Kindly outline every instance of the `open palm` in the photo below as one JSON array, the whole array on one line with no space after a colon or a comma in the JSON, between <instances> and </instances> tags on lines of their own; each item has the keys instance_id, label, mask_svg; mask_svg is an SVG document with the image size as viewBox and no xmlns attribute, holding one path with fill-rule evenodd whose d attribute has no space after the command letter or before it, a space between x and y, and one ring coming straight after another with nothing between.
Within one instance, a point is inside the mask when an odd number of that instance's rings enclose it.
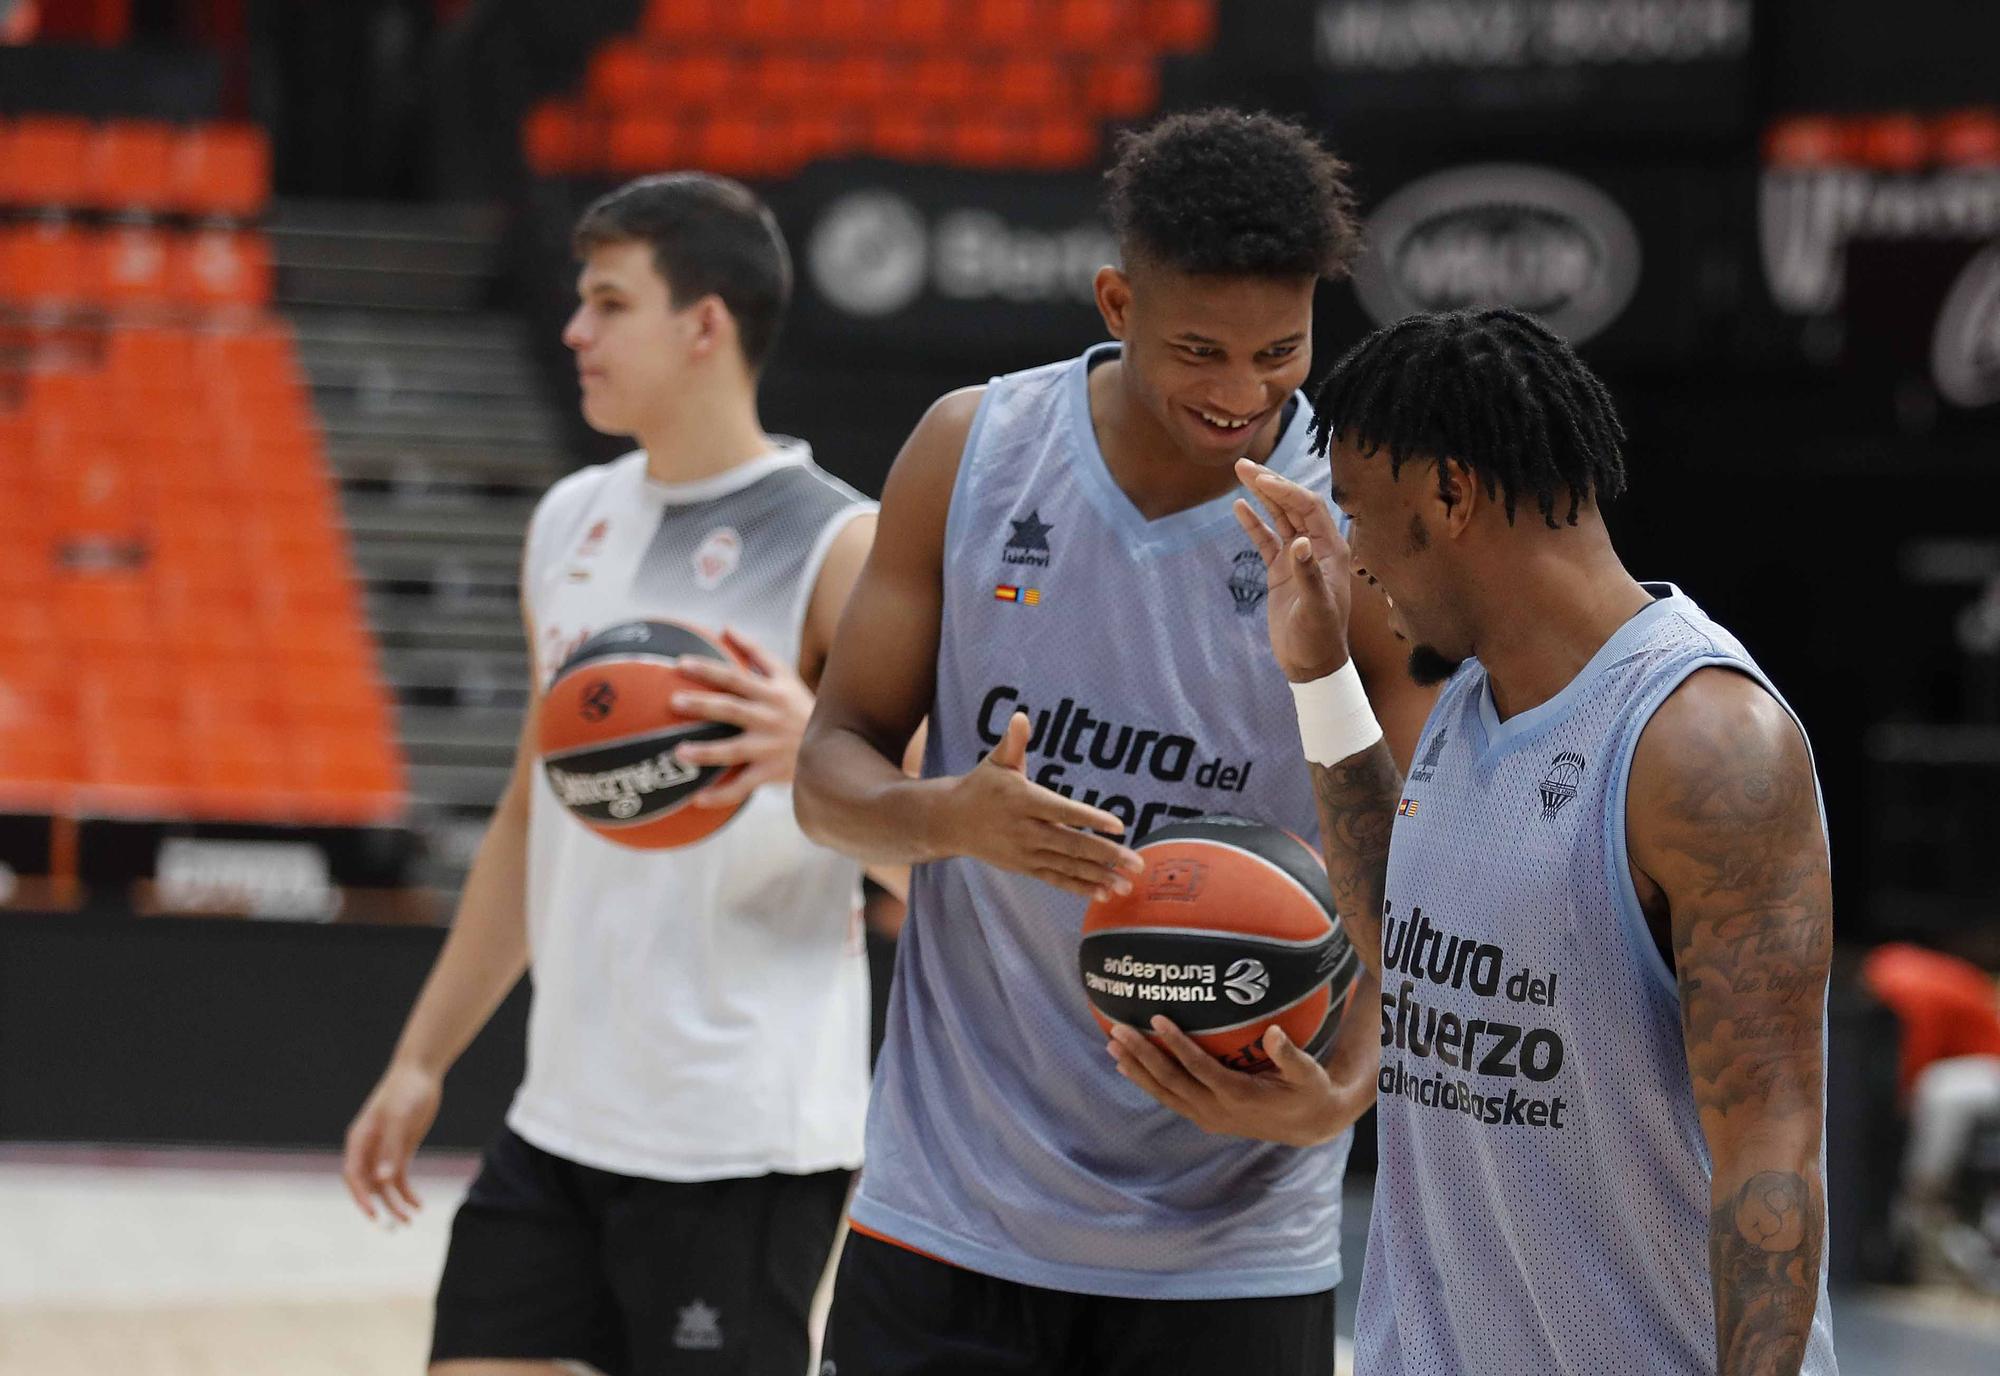
<instances>
[{"instance_id":1,"label":"open palm","mask_svg":"<svg viewBox=\"0 0 2000 1376\"><path fill-rule=\"evenodd\" d=\"M1267 618L1274 657L1290 681L1306 682L1337 671L1348 660L1347 635L1350 602L1349 553L1326 503L1311 491L1246 458L1236 463L1237 476L1257 499L1263 513L1241 498L1234 505L1235 514L1265 563L1268 589Z\"/></svg>"}]
</instances>

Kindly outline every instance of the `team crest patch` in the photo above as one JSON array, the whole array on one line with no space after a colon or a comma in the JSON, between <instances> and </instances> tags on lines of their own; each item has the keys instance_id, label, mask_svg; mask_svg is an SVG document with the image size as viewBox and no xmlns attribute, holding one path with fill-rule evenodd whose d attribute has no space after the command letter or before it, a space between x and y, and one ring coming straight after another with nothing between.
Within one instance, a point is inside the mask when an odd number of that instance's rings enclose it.
<instances>
[{"instance_id":1,"label":"team crest patch","mask_svg":"<svg viewBox=\"0 0 2000 1376\"><path fill-rule=\"evenodd\" d=\"M1577 795L1586 762L1583 756L1575 752L1565 751L1556 756L1539 786L1543 817L1553 820Z\"/></svg>"},{"instance_id":2,"label":"team crest patch","mask_svg":"<svg viewBox=\"0 0 2000 1376\"><path fill-rule=\"evenodd\" d=\"M1239 614L1248 615L1254 612L1261 606L1268 594L1267 572L1261 555L1256 550L1245 550L1234 556L1230 575L1227 584L1235 609Z\"/></svg>"},{"instance_id":3,"label":"team crest patch","mask_svg":"<svg viewBox=\"0 0 2000 1376\"><path fill-rule=\"evenodd\" d=\"M721 527L708 532L695 551L692 563L697 584L704 590L712 590L733 573L739 565L742 548L742 539L733 527Z\"/></svg>"}]
</instances>

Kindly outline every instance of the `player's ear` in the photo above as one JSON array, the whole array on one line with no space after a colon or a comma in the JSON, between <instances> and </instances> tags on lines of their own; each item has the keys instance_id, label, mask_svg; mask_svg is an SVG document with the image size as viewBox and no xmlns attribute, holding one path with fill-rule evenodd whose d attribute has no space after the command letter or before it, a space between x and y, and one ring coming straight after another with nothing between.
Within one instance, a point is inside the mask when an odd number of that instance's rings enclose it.
<instances>
[{"instance_id":1,"label":"player's ear","mask_svg":"<svg viewBox=\"0 0 2000 1376\"><path fill-rule=\"evenodd\" d=\"M1434 499L1437 504L1435 523L1449 539L1461 533L1469 526L1478 507L1483 504L1486 494L1470 470L1458 459L1445 459L1438 462L1436 468L1437 481Z\"/></svg>"},{"instance_id":2,"label":"player's ear","mask_svg":"<svg viewBox=\"0 0 2000 1376\"><path fill-rule=\"evenodd\" d=\"M707 358L723 348L732 345L734 334L734 322L727 308L718 296L708 295L695 302L686 313L690 328L689 347L691 355L696 358Z\"/></svg>"},{"instance_id":3,"label":"player's ear","mask_svg":"<svg viewBox=\"0 0 2000 1376\"><path fill-rule=\"evenodd\" d=\"M1099 269L1094 280L1095 300L1108 332L1114 339L1123 340L1126 336L1126 324L1132 300L1131 281L1121 269L1107 265Z\"/></svg>"}]
</instances>

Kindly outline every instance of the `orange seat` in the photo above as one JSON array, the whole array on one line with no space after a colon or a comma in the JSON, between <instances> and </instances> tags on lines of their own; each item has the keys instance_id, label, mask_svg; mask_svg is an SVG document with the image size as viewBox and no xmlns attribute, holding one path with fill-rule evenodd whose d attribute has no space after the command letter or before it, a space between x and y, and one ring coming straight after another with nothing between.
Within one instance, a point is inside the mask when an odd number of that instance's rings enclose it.
<instances>
[{"instance_id":1,"label":"orange seat","mask_svg":"<svg viewBox=\"0 0 2000 1376\"><path fill-rule=\"evenodd\" d=\"M826 64L809 57L793 53L778 52L767 55L751 66L747 85L752 98L768 108L791 109L806 107L823 98L827 83Z\"/></svg>"},{"instance_id":2,"label":"orange seat","mask_svg":"<svg viewBox=\"0 0 2000 1376\"><path fill-rule=\"evenodd\" d=\"M953 37L954 26L959 17L951 0L886 0L885 10L879 21L882 37L895 45L920 48L933 47L944 43Z\"/></svg>"},{"instance_id":3,"label":"orange seat","mask_svg":"<svg viewBox=\"0 0 2000 1376\"><path fill-rule=\"evenodd\" d=\"M843 48L868 44L875 39L881 8L877 0L814 0L800 22L800 35L819 44Z\"/></svg>"},{"instance_id":4,"label":"orange seat","mask_svg":"<svg viewBox=\"0 0 2000 1376\"><path fill-rule=\"evenodd\" d=\"M169 208L174 199L174 164L179 132L171 125L149 121L115 120L98 127L91 142L89 172L92 204L110 210L152 212Z\"/></svg>"},{"instance_id":5,"label":"orange seat","mask_svg":"<svg viewBox=\"0 0 2000 1376\"><path fill-rule=\"evenodd\" d=\"M109 331L106 339L105 370L113 378L166 388L191 389L200 384L193 334L186 330L121 324Z\"/></svg>"},{"instance_id":6,"label":"orange seat","mask_svg":"<svg viewBox=\"0 0 2000 1376\"><path fill-rule=\"evenodd\" d=\"M60 116L24 116L14 122L6 142L4 163L0 163L0 200L17 205L52 207L80 207L89 204L93 126L86 120Z\"/></svg>"},{"instance_id":7,"label":"orange seat","mask_svg":"<svg viewBox=\"0 0 2000 1376\"><path fill-rule=\"evenodd\" d=\"M1095 122L1073 115L1047 118L1036 122L1028 135L1025 164L1036 170L1050 171L1073 170L1089 167L1096 161L1099 151L1099 133Z\"/></svg>"},{"instance_id":8,"label":"orange seat","mask_svg":"<svg viewBox=\"0 0 2000 1376\"><path fill-rule=\"evenodd\" d=\"M1057 9L1049 35L1055 50L1072 53L1110 53L1120 45L1120 41L1130 33L1135 19L1133 0L1058 0Z\"/></svg>"},{"instance_id":9,"label":"orange seat","mask_svg":"<svg viewBox=\"0 0 2000 1376\"><path fill-rule=\"evenodd\" d=\"M1189 54L1204 52L1213 46L1217 20L1215 0L1152 0L1147 9L1147 29L1159 48L1166 53Z\"/></svg>"},{"instance_id":10,"label":"orange seat","mask_svg":"<svg viewBox=\"0 0 2000 1376\"><path fill-rule=\"evenodd\" d=\"M531 171L541 176L557 176L585 170L591 165L586 159L582 147L582 127L579 108L569 101L544 100L536 105L524 120L522 129L523 153Z\"/></svg>"},{"instance_id":11,"label":"orange seat","mask_svg":"<svg viewBox=\"0 0 2000 1376\"><path fill-rule=\"evenodd\" d=\"M614 39L601 46L591 57L584 86L589 95L616 109L644 107L656 101L662 86L664 64L653 49L633 39Z\"/></svg>"},{"instance_id":12,"label":"orange seat","mask_svg":"<svg viewBox=\"0 0 2000 1376\"><path fill-rule=\"evenodd\" d=\"M189 129L178 138L172 156L170 206L195 215L247 219L260 215L270 195L270 152L266 134L254 125L212 124Z\"/></svg>"},{"instance_id":13,"label":"orange seat","mask_svg":"<svg viewBox=\"0 0 2000 1376\"><path fill-rule=\"evenodd\" d=\"M169 269L173 298L177 303L199 307L262 308L271 302L273 269L268 244L262 235L242 231L207 230L174 242Z\"/></svg>"},{"instance_id":14,"label":"orange seat","mask_svg":"<svg viewBox=\"0 0 2000 1376\"><path fill-rule=\"evenodd\" d=\"M792 172L804 161L801 152L791 141L791 132L786 125L750 115L718 114L693 124L694 162L702 168L727 175L752 179Z\"/></svg>"},{"instance_id":15,"label":"orange seat","mask_svg":"<svg viewBox=\"0 0 2000 1376\"><path fill-rule=\"evenodd\" d=\"M735 0L722 8L721 27L725 36L752 46L768 45L794 38L807 20L806 0Z\"/></svg>"},{"instance_id":16,"label":"orange seat","mask_svg":"<svg viewBox=\"0 0 2000 1376\"><path fill-rule=\"evenodd\" d=\"M95 235L56 224L15 227L11 232L0 231L0 299L42 306L79 306L93 301L97 295L96 269L98 264L93 252Z\"/></svg>"},{"instance_id":17,"label":"orange seat","mask_svg":"<svg viewBox=\"0 0 2000 1376\"><path fill-rule=\"evenodd\" d=\"M1116 58L1093 62L1086 80L1086 104L1096 114L1114 119L1138 118L1155 110L1160 103L1160 78L1154 62L1148 58Z\"/></svg>"},{"instance_id":18,"label":"orange seat","mask_svg":"<svg viewBox=\"0 0 2000 1376\"><path fill-rule=\"evenodd\" d=\"M1020 125L1001 118L975 116L953 121L948 136L949 159L956 165L969 168L996 169L1019 165L1027 160L1028 132Z\"/></svg>"},{"instance_id":19,"label":"orange seat","mask_svg":"<svg viewBox=\"0 0 2000 1376\"><path fill-rule=\"evenodd\" d=\"M854 52L839 56L824 67L823 107L859 113L870 112L890 106L902 99L907 76L907 64L881 52Z\"/></svg>"},{"instance_id":20,"label":"orange seat","mask_svg":"<svg viewBox=\"0 0 2000 1376\"><path fill-rule=\"evenodd\" d=\"M610 170L623 175L653 172L684 166L689 160L692 144L680 120L671 116L628 114L614 118L609 136L608 157Z\"/></svg>"},{"instance_id":21,"label":"orange seat","mask_svg":"<svg viewBox=\"0 0 2000 1376\"><path fill-rule=\"evenodd\" d=\"M653 104L660 110L681 111L716 107L731 103L750 74L744 64L724 54L696 53L675 56L663 65L660 89L653 98Z\"/></svg>"},{"instance_id":22,"label":"orange seat","mask_svg":"<svg viewBox=\"0 0 2000 1376\"><path fill-rule=\"evenodd\" d=\"M1006 59L993 66L983 87L988 103L1006 111L1037 115L1071 108L1079 102L1080 94L1070 68L1055 59L1021 56Z\"/></svg>"},{"instance_id":23,"label":"orange seat","mask_svg":"<svg viewBox=\"0 0 2000 1376\"><path fill-rule=\"evenodd\" d=\"M1036 45L1040 38L1045 16L1036 0L974 0L966 30L971 41L978 46L1006 50L1024 50Z\"/></svg>"},{"instance_id":24,"label":"orange seat","mask_svg":"<svg viewBox=\"0 0 2000 1376\"><path fill-rule=\"evenodd\" d=\"M722 34L725 18L734 0L650 0L642 24L643 31L660 38L684 42L712 39Z\"/></svg>"},{"instance_id":25,"label":"orange seat","mask_svg":"<svg viewBox=\"0 0 2000 1376\"><path fill-rule=\"evenodd\" d=\"M101 235L90 246L98 262L92 274L98 284L97 298L113 308L161 306L173 299L169 275L168 237L157 230L136 225L122 227Z\"/></svg>"},{"instance_id":26,"label":"orange seat","mask_svg":"<svg viewBox=\"0 0 2000 1376\"><path fill-rule=\"evenodd\" d=\"M944 155L945 135L939 121L921 114L891 111L878 115L870 121L867 136L868 150L877 156L893 160L915 163L930 162Z\"/></svg>"},{"instance_id":27,"label":"orange seat","mask_svg":"<svg viewBox=\"0 0 2000 1376\"><path fill-rule=\"evenodd\" d=\"M973 59L954 53L941 53L920 58L911 67L906 90L909 100L920 109L945 110L969 108L976 103L981 68Z\"/></svg>"}]
</instances>

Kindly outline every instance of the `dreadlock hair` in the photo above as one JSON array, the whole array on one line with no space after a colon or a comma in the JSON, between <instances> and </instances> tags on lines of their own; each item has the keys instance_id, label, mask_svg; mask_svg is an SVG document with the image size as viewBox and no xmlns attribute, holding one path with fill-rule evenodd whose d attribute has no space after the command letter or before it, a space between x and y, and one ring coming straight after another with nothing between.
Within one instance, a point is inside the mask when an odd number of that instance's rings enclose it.
<instances>
[{"instance_id":1,"label":"dreadlock hair","mask_svg":"<svg viewBox=\"0 0 2000 1376\"><path fill-rule=\"evenodd\" d=\"M1361 246L1353 195L1344 181L1350 169L1301 126L1266 114L1213 108L1168 116L1143 130L1119 135L1116 161L1106 174L1106 210L1128 263L1135 257L1153 260L1187 273L1337 278L1345 275Z\"/></svg>"},{"instance_id":2,"label":"dreadlock hair","mask_svg":"<svg viewBox=\"0 0 2000 1376\"><path fill-rule=\"evenodd\" d=\"M1415 455L1438 462L1441 488L1444 459L1456 459L1480 479L1489 496L1502 496L1510 525L1521 498L1532 497L1549 528L1557 528L1557 501L1567 493L1566 524L1575 525L1584 500L1607 504L1625 490L1624 431L1606 387L1563 339L1534 317L1508 307L1412 315L1364 338L1336 364L1317 390L1313 440L1323 455L1335 440L1352 439L1364 455L1387 449L1393 477Z\"/></svg>"}]
</instances>

